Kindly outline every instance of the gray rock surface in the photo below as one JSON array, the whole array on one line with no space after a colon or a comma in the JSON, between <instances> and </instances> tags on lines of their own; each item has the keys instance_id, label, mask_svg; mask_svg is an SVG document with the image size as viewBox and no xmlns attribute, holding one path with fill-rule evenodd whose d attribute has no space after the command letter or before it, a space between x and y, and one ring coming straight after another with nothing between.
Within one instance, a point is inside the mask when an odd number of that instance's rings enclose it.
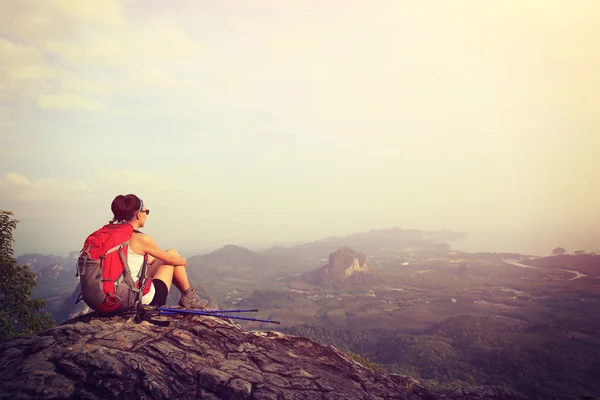
<instances>
[{"instance_id":1,"label":"gray rock surface","mask_svg":"<svg viewBox=\"0 0 600 400\"><path fill-rule=\"evenodd\" d=\"M137 323L126 317L100 318L88 313L33 337L15 339L0 345L0 399L253 399L257 400L278 399L391 399L432 400L447 398L458 399L462 397L438 397L409 377L374 372L357 363L334 347L321 345L304 338L269 332L246 331L233 321L214 317L193 315L169 317L171 324L167 328L145 322ZM518 399L506 396L493 399ZM487 397L463 397L482 399Z\"/></svg>"}]
</instances>

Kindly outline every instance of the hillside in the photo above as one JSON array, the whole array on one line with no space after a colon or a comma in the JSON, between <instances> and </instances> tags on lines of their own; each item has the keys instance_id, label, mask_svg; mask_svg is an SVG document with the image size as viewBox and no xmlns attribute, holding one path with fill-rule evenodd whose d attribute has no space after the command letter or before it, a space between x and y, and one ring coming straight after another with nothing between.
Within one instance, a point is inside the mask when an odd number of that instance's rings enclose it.
<instances>
[{"instance_id":1,"label":"hillside","mask_svg":"<svg viewBox=\"0 0 600 400\"><path fill-rule=\"evenodd\" d=\"M434 400L442 399L410 377L373 371L333 347L321 345L305 338L273 332L247 331L224 319L202 316L169 318L170 326L165 327L143 322L139 324L122 317L100 318L87 315L35 336L13 340L0 345L0 397L26 399L181 399L252 399L257 400L280 399L312 399L335 400L377 399ZM487 387L469 389L445 395L443 399L458 400L489 398L485 394L493 394L496 400L523 400L509 391Z\"/></svg>"}]
</instances>

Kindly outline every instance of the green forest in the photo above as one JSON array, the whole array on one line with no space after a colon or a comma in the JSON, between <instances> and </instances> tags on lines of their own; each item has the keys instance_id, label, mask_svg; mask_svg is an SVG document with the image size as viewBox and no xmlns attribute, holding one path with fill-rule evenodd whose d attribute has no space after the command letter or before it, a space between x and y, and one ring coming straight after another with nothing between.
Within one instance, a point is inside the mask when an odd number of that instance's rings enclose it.
<instances>
[{"instance_id":1,"label":"green forest","mask_svg":"<svg viewBox=\"0 0 600 400\"><path fill-rule=\"evenodd\" d=\"M307 337L320 343L333 345L343 351L358 354L369 359L375 365L385 371L410 376L439 391L478 385L490 385L512 389L531 399L572 399L582 396L597 396L600 391L600 339L591 335L584 337L565 337L559 333L561 327L548 325L534 325L518 329L490 317L459 316L450 318L420 333L411 334L384 330L370 330L360 331L304 324L282 329L285 333Z\"/></svg>"}]
</instances>

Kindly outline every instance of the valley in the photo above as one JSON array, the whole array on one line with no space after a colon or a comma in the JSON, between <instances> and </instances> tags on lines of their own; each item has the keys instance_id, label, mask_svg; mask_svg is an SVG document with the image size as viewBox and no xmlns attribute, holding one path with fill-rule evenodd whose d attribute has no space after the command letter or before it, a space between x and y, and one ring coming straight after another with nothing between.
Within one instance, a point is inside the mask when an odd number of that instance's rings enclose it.
<instances>
[{"instance_id":1,"label":"valley","mask_svg":"<svg viewBox=\"0 0 600 400\"><path fill-rule=\"evenodd\" d=\"M281 321L281 325L236 320L244 329L271 330L308 337L362 357L375 367L415 377L432 386L445 389L478 384L492 384L514 388L531 399L556 399L600 394L600 313L600 256L545 258L506 253L467 253L454 251L445 243L419 237L416 232L392 231L376 234L377 240L368 235L313 242L299 246L254 252L239 246L229 245L208 254L188 258L189 277L200 292L214 297L220 308L259 308L256 318ZM74 305L76 279L73 264L72 275L40 276L36 294L47 301L47 308L59 323L72 316L86 311L83 304ZM175 288L169 296L168 305L176 305L179 294ZM62 268L70 271L66 260Z\"/></svg>"}]
</instances>

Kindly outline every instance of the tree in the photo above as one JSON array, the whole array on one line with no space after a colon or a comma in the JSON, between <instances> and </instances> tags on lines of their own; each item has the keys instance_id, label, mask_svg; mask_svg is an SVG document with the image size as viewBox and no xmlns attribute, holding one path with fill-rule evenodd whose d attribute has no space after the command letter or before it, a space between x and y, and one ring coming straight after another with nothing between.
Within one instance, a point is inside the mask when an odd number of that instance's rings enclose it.
<instances>
[{"instance_id":1,"label":"tree","mask_svg":"<svg viewBox=\"0 0 600 400\"><path fill-rule=\"evenodd\" d=\"M35 299L31 297L33 288L37 286L35 275L26 265L18 265L16 260L13 256L12 244L14 240L12 234L19 221L13 218L13 212L0 210L0 343L19 336L34 334L54 326L54 321L51 315L43 310L45 303L42 299Z\"/></svg>"},{"instance_id":2,"label":"tree","mask_svg":"<svg viewBox=\"0 0 600 400\"><path fill-rule=\"evenodd\" d=\"M564 248L560 247L556 247L552 252L553 255L561 255L566 253L566 250Z\"/></svg>"}]
</instances>

